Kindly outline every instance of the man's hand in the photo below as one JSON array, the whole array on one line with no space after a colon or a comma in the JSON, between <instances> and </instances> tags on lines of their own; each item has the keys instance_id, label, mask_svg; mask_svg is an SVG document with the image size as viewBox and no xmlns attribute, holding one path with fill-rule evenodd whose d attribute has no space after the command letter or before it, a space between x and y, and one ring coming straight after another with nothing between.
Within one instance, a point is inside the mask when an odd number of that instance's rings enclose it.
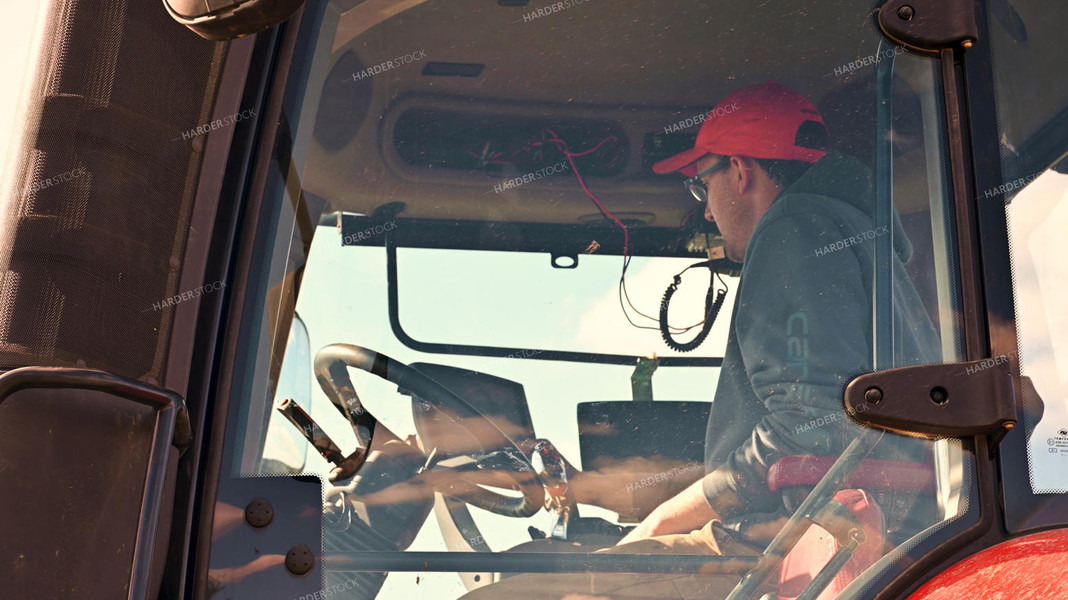
<instances>
[{"instance_id":1,"label":"man's hand","mask_svg":"<svg viewBox=\"0 0 1068 600\"><path fill-rule=\"evenodd\" d=\"M656 536L689 532L700 528L710 521L720 517L709 505L704 495L701 478L677 495L666 501L655 509L634 529L623 538L617 545L629 543Z\"/></svg>"}]
</instances>

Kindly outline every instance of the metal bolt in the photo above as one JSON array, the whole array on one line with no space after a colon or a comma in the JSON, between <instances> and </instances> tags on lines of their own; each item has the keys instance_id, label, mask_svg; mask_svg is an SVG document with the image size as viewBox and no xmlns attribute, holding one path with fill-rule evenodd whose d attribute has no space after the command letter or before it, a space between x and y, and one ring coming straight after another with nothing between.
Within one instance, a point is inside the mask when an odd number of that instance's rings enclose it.
<instances>
[{"instance_id":1,"label":"metal bolt","mask_svg":"<svg viewBox=\"0 0 1068 600\"><path fill-rule=\"evenodd\" d=\"M912 6L905 5L900 7L897 13L898 17L902 20L909 21L915 16L915 12Z\"/></svg>"},{"instance_id":2,"label":"metal bolt","mask_svg":"<svg viewBox=\"0 0 1068 600\"><path fill-rule=\"evenodd\" d=\"M878 404L882 399L882 392L880 388L876 387L872 387L867 389L864 396L866 402L872 404Z\"/></svg>"},{"instance_id":3,"label":"metal bolt","mask_svg":"<svg viewBox=\"0 0 1068 600\"><path fill-rule=\"evenodd\" d=\"M297 545L290 549L286 556L285 562L287 570L296 575L304 575L311 571L315 562L315 558L311 549L305 545Z\"/></svg>"},{"instance_id":4,"label":"metal bolt","mask_svg":"<svg viewBox=\"0 0 1068 600\"><path fill-rule=\"evenodd\" d=\"M245 513L245 518L249 525L256 528L260 528L265 527L273 521L274 514L272 505L267 499L261 498L255 498L246 506Z\"/></svg>"},{"instance_id":5,"label":"metal bolt","mask_svg":"<svg viewBox=\"0 0 1068 600\"><path fill-rule=\"evenodd\" d=\"M948 392L942 387L939 386L931 389L930 396L931 400L936 404L940 405L945 404L948 400Z\"/></svg>"}]
</instances>

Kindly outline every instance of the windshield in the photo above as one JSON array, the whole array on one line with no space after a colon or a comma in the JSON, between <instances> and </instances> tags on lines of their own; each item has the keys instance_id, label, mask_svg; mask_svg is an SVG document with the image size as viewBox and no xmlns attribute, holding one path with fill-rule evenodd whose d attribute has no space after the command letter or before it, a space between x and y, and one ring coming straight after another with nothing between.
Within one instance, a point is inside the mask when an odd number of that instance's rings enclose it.
<instances>
[{"instance_id":1,"label":"windshield","mask_svg":"<svg viewBox=\"0 0 1068 600\"><path fill-rule=\"evenodd\" d=\"M626 296L620 291L621 257L583 253L574 267L558 268L547 253L409 249L398 252L398 284L399 310L405 330L418 340L457 344L608 354L677 356L685 354L666 345L659 330L659 311L665 292L675 276L700 258L637 257L630 261L626 274ZM706 293L710 284L708 268L688 272L668 303L670 325L681 341L687 341L700 331ZM714 283L726 293L720 313L708 334L708 342L694 349L691 356L713 357L725 343L738 277L721 273ZM442 310L428 310L427 297L434 297Z\"/></svg>"},{"instance_id":2,"label":"windshield","mask_svg":"<svg viewBox=\"0 0 1068 600\"><path fill-rule=\"evenodd\" d=\"M485 3L429 0L391 5L311 2L305 70L286 109L293 145L279 149L269 233L264 233L259 318L245 329L250 368L227 432L232 468L220 484L209 581L232 597L488 598L499 597L727 597L764 551L791 538L783 565L738 588L734 597L797 596L816 579L810 594L863 593L907 563L909 549L968 512L972 491L971 456L958 441L929 442L863 428L843 407L843 390L853 377L871 370L960 360L952 211L948 209L938 62L881 41L863 4L828 2L819 16L781 7L683 2L654 7L642 2ZM286 530L236 526L253 497L268 498ZM838 552L831 581L815 575Z\"/></svg>"}]
</instances>

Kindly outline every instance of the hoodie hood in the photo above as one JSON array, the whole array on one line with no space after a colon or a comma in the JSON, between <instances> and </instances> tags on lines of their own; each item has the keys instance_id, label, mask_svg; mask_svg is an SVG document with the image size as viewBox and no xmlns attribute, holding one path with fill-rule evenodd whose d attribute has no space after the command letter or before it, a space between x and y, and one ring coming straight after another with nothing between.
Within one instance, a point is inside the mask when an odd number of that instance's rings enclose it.
<instances>
[{"instance_id":1,"label":"hoodie hood","mask_svg":"<svg viewBox=\"0 0 1068 600\"><path fill-rule=\"evenodd\" d=\"M814 164L792 185L780 194L776 202L787 196L803 194L828 197L856 208L874 224L876 204L871 172L855 158L830 149L825 157ZM913 248L903 228L896 208L893 212L893 237L894 249L902 263L907 263L913 254Z\"/></svg>"}]
</instances>

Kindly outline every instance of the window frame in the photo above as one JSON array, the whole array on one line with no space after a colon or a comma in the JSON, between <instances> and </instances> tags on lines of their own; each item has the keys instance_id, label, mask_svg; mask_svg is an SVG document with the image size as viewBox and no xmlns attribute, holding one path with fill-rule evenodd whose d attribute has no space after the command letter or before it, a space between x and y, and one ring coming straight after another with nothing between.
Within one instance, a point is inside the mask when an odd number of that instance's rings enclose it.
<instances>
[{"instance_id":1,"label":"window frame","mask_svg":"<svg viewBox=\"0 0 1068 600\"><path fill-rule=\"evenodd\" d=\"M966 358L972 360L1015 351L1011 282L1003 206L976 203L974 190L996 185L1000 177L989 52L980 44L963 55L951 53L943 58L943 73L960 87L944 91L943 99L950 111L948 119L960 114L965 129L951 129L949 143L957 147L958 157L951 164L958 231L969 233L958 240L956 265L966 281L962 294L967 307L964 323ZM267 193L270 185L277 191L281 175L273 149L286 147L291 133L283 113L293 114L301 99L293 97L289 82L305 78L312 67L314 40L325 11L318 10L313 0L286 25L280 28L269 110L264 121L258 154L253 164L229 164L227 169L239 169L248 177L251 188L245 221L237 224L236 272L248 274L250 280L235 286L230 313L220 325L227 331L217 389L216 424L226 424L230 405L227 399L244 397L242 380L252 375L242 371L243 357L242 333L252 323L266 288L254 285L270 250L257 232L286 225L278 220L281 198ZM973 504L979 511L978 521L961 518L947 524L933 537L914 548L913 565L889 567L870 583L869 589L883 588L874 598L900 598L951 564L982 547L1007 539L994 525L1000 512L997 493L999 474L1007 488L1014 470L1004 467L996 472L991 449L984 437L964 441L965 450L974 453L978 492ZM206 598L212 510L220 478L225 426L216 426L205 460L210 462L203 494L195 595ZM1000 447L1004 460L1010 460L1023 444L1011 434ZM984 14L979 14L981 28L986 26Z\"/></svg>"}]
</instances>

